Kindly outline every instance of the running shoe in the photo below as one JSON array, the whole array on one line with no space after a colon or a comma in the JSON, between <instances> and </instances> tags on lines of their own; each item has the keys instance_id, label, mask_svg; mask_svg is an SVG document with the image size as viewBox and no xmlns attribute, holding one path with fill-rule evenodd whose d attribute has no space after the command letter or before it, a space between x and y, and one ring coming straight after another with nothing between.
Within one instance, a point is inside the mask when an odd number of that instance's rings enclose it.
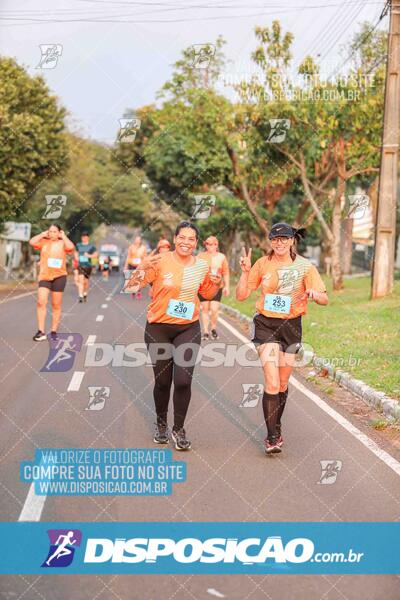
<instances>
[{"instance_id":1,"label":"running shoe","mask_svg":"<svg viewBox=\"0 0 400 600\"><path fill-rule=\"evenodd\" d=\"M209 339L209 335L208 333L204 333L202 336L202 340L204 341L208 341Z\"/></svg>"},{"instance_id":2,"label":"running shoe","mask_svg":"<svg viewBox=\"0 0 400 600\"><path fill-rule=\"evenodd\" d=\"M141 300L142 298L142 294L141 292L137 292L136 296L138 300Z\"/></svg>"},{"instance_id":3,"label":"running shoe","mask_svg":"<svg viewBox=\"0 0 400 600\"><path fill-rule=\"evenodd\" d=\"M83 303L83 297L79 296L79 303Z\"/></svg>"},{"instance_id":4,"label":"running shoe","mask_svg":"<svg viewBox=\"0 0 400 600\"><path fill-rule=\"evenodd\" d=\"M281 452L281 448L278 444L276 439L271 441L268 440L268 438L265 438L264 443L264 449L266 454L279 453Z\"/></svg>"},{"instance_id":5,"label":"running shoe","mask_svg":"<svg viewBox=\"0 0 400 600\"><path fill-rule=\"evenodd\" d=\"M163 423L164 424L160 423L160 424L156 423L155 426L155 432L154 436L153 441L158 444L168 444L169 442L169 432L167 424Z\"/></svg>"},{"instance_id":6,"label":"running shoe","mask_svg":"<svg viewBox=\"0 0 400 600\"><path fill-rule=\"evenodd\" d=\"M50 338L52 341L56 341L58 340L58 336L56 331L51 331L50 334Z\"/></svg>"},{"instance_id":7,"label":"running shoe","mask_svg":"<svg viewBox=\"0 0 400 600\"><path fill-rule=\"evenodd\" d=\"M33 336L33 340L36 341L45 341L47 338L44 332L38 330L36 334Z\"/></svg>"},{"instance_id":8,"label":"running shoe","mask_svg":"<svg viewBox=\"0 0 400 600\"><path fill-rule=\"evenodd\" d=\"M214 329L212 329L211 332L211 338L214 340L220 339L219 338L217 331Z\"/></svg>"},{"instance_id":9,"label":"running shoe","mask_svg":"<svg viewBox=\"0 0 400 600\"><path fill-rule=\"evenodd\" d=\"M175 446L176 450L183 451L190 450L191 446L191 442L190 441L186 439L186 433L184 428L182 428L177 430L175 429L172 430L172 438L175 444Z\"/></svg>"},{"instance_id":10,"label":"running shoe","mask_svg":"<svg viewBox=\"0 0 400 600\"><path fill-rule=\"evenodd\" d=\"M84 294L83 299L84 302L87 302L87 296L88 295Z\"/></svg>"}]
</instances>

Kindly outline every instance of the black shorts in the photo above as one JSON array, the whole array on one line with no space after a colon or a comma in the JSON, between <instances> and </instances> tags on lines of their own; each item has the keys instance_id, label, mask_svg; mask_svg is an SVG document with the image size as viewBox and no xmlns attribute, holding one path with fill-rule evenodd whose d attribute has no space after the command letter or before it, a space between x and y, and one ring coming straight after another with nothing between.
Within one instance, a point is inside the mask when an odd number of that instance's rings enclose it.
<instances>
[{"instance_id":1,"label":"black shorts","mask_svg":"<svg viewBox=\"0 0 400 600\"><path fill-rule=\"evenodd\" d=\"M58 277L53 280L41 280L37 283L39 287L44 287L54 292L63 292L65 288L67 279L67 278L66 274L62 276Z\"/></svg>"},{"instance_id":2,"label":"black shorts","mask_svg":"<svg viewBox=\"0 0 400 600\"><path fill-rule=\"evenodd\" d=\"M138 266L139 265L135 265L129 264L127 266L129 271L130 270L136 270Z\"/></svg>"},{"instance_id":3,"label":"black shorts","mask_svg":"<svg viewBox=\"0 0 400 600\"><path fill-rule=\"evenodd\" d=\"M200 302L211 301L216 301L220 302L222 297L222 288L220 288L216 295L210 300L209 300L205 298L200 294L198 294L198 296L200 300Z\"/></svg>"},{"instance_id":4,"label":"black shorts","mask_svg":"<svg viewBox=\"0 0 400 600\"><path fill-rule=\"evenodd\" d=\"M256 346L267 343L279 343L281 351L293 354L297 353L301 347L302 331L302 327L301 316L291 319L287 319L267 317L261 314L256 314L253 320L252 341Z\"/></svg>"},{"instance_id":5,"label":"black shorts","mask_svg":"<svg viewBox=\"0 0 400 600\"><path fill-rule=\"evenodd\" d=\"M90 278L92 270L92 266L78 266L78 273L84 275L85 278L88 279Z\"/></svg>"}]
</instances>

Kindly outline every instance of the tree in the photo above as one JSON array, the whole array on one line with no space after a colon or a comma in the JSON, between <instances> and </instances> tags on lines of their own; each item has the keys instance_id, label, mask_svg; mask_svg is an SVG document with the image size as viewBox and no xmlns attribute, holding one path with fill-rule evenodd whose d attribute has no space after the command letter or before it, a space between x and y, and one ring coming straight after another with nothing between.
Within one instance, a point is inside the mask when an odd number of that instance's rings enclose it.
<instances>
[{"instance_id":1,"label":"tree","mask_svg":"<svg viewBox=\"0 0 400 600\"><path fill-rule=\"evenodd\" d=\"M0 89L0 216L2 220L24 218L30 199L40 185L56 176L64 174L68 167L68 155L64 120L66 113L65 109L59 106L56 97L50 94L49 90L41 76L30 77L24 68L18 65L14 59L2 57L0 61L0 78L2 82Z\"/></svg>"}]
</instances>

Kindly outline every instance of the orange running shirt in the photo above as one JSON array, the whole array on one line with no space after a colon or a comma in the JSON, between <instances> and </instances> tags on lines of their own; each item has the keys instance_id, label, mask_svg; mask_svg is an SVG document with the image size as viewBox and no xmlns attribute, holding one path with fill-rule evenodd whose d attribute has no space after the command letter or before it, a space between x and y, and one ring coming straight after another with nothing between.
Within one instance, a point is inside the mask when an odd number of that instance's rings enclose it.
<instances>
[{"instance_id":1,"label":"orange running shirt","mask_svg":"<svg viewBox=\"0 0 400 600\"><path fill-rule=\"evenodd\" d=\"M176 260L173 252L165 252L157 265L146 270L144 278L139 285L142 289L146 284L153 283L152 290L152 300L148 307L147 318L150 323L188 324L199 319L200 303L198 293L205 297L212 298L216 292L216 286L209 279L207 262L197 257L192 257L196 260L191 266L185 267ZM168 304L171 299L181 301L195 303L193 317L189 320L171 316L167 314Z\"/></svg>"},{"instance_id":2,"label":"orange running shirt","mask_svg":"<svg viewBox=\"0 0 400 600\"><path fill-rule=\"evenodd\" d=\"M43 237L34 247L35 249L40 250L40 258L39 281L44 280L51 281L60 276L67 275L66 262L66 254L74 251L74 248L68 251L65 249L64 240L56 240L52 241Z\"/></svg>"},{"instance_id":3,"label":"orange running shirt","mask_svg":"<svg viewBox=\"0 0 400 600\"><path fill-rule=\"evenodd\" d=\"M229 272L229 268L228 263L226 257L223 253L219 252L213 255L206 251L198 253L198 258L206 260L209 267L209 272L212 274L226 276ZM223 287L224 284L222 280L220 287Z\"/></svg>"},{"instance_id":4,"label":"orange running shirt","mask_svg":"<svg viewBox=\"0 0 400 600\"><path fill-rule=\"evenodd\" d=\"M130 245L128 249L128 253L127 260L128 264L133 265L139 265L142 259L147 255L147 250L146 248L143 244L139 247L133 246L135 245Z\"/></svg>"},{"instance_id":5,"label":"orange running shirt","mask_svg":"<svg viewBox=\"0 0 400 600\"><path fill-rule=\"evenodd\" d=\"M301 300L301 297L307 289L312 289L318 292L326 292L325 286L317 269L304 257L297 255L295 260L287 264L277 261L273 255L270 261L266 256L257 260L251 269L248 280L248 289L253 292L261 286L261 294L257 300L256 305L257 311L267 317L290 319L306 314L308 299ZM290 296L291 300L290 313L284 314L264 309L265 294L278 294L284 296Z\"/></svg>"}]
</instances>

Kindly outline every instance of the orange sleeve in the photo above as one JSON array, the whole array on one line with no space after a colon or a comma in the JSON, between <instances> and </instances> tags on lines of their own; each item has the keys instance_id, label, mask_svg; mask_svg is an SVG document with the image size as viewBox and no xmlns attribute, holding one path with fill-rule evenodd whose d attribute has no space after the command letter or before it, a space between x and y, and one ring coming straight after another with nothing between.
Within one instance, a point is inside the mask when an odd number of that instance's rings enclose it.
<instances>
[{"instance_id":1,"label":"orange sleeve","mask_svg":"<svg viewBox=\"0 0 400 600\"><path fill-rule=\"evenodd\" d=\"M224 276L228 274L229 274L229 267L228 262L226 258L225 256L222 265L222 275Z\"/></svg>"},{"instance_id":2,"label":"orange sleeve","mask_svg":"<svg viewBox=\"0 0 400 600\"><path fill-rule=\"evenodd\" d=\"M36 250L41 250L46 240L43 238L37 242L33 247Z\"/></svg>"},{"instance_id":3,"label":"orange sleeve","mask_svg":"<svg viewBox=\"0 0 400 600\"><path fill-rule=\"evenodd\" d=\"M249 275L247 286L248 289L252 291L256 290L259 286L261 282L261 272L260 268L262 259L258 259L251 269Z\"/></svg>"},{"instance_id":4,"label":"orange sleeve","mask_svg":"<svg viewBox=\"0 0 400 600\"><path fill-rule=\"evenodd\" d=\"M71 249L67 250L64 245L64 249L67 254L72 253L75 251L75 247L74 245Z\"/></svg>"},{"instance_id":5,"label":"orange sleeve","mask_svg":"<svg viewBox=\"0 0 400 600\"><path fill-rule=\"evenodd\" d=\"M159 269L153 266L146 269L143 279L140 280L140 289L144 288L146 285L151 284L154 282L158 275ZM140 265L136 272L139 274L141 270L140 269Z\"/></svg>"},{"instance_id":6,"label":"orange sleeve","mask_svg":"<svg viewBox=\"0 0 400 600\"><path fill-rule=\"evenodd\" d=\"M312 289L318 292L326 292L326 287L318 271L315 266L311 266L311 267L308 271L305 276L305 285L306 289Z\"/></svg>"},{"instance_id":7,"label":"orange sleeve","mask_svg":"<svg viewBox=\"0 0 400 600\"><path fill-rule=\"evenodd\" d=\"M218 293L220 284L216 284L211 281L209 277L209 274L207 272L204 279L199 288L198 293L205 298L210 300Z\"/></svg>"}]
</instances>

